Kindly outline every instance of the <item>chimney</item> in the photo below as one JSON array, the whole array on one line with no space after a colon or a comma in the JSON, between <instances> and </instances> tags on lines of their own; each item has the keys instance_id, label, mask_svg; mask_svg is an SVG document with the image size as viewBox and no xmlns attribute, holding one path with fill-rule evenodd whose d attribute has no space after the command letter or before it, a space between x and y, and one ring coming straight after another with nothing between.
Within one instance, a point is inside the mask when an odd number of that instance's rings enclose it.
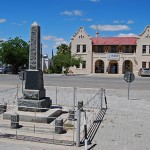
<instances>
[{"instance_id":1,"label":"chimney","mask_svg":"<svg viewBox=\"0 0 150 150\"><path fill-rule=\"evenodd\" d=\"M100 32L96 31L96 37L99 37L99 33Z\"/></svg>"},{"instance_id":2,"label":"chimney","mask_svg":"<svg viewBox=\"0 0 150 150\"><path fill-rule=\"evenodd\" d=\"M99 37L99 33L98 26L96 26L96 37L98 38Z\"/></svg>"}]
</instances>

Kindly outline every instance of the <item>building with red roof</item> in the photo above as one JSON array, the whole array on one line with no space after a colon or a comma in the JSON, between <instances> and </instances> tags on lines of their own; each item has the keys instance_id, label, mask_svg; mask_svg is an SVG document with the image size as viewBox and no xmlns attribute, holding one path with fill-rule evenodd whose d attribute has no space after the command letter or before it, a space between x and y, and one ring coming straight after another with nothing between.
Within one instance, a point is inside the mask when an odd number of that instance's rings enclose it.
<instances>
[{"instance_id":1,"label":"building with red roof","mask_svg":"<svg viewBox=\"0 0 150 150\"><path fill-rule=\"evenodd\" d=\"M78 66L71 67L70 69L73 73L78 74L100 73L117 74L123 74L128 71L130 71L136 74L137 74L139 69L144 67L145 68L150 68L150 26L149 26L145 28L144 32L140 35L136 37L99 37L99 33L97 31L96 33L96 37L91 37L91 36L87 34L83 27L80 27L80 28L74 35L71 40L71 50L72 54L74 54L78 57L82 57L83 61L83 63Z\"/></svg>"}]
</instances>

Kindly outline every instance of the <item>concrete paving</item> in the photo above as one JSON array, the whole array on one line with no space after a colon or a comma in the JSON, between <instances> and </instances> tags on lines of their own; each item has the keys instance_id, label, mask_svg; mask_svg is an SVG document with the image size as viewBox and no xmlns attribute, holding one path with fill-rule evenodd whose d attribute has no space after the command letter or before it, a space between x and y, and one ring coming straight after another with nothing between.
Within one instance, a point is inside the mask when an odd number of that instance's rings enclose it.
<instances>
[{"instance_id":1,"label":"concrete paving","mask_svg":"<svg viewBox=\"0 0 150 150\"><path fill-rule=\"evenodd\" d=\"M130 95L131 99L128 100L127 96L125 96L126 91L122 90L107 90L108 109L96 135L93 140L93 149L96 150L149 150L150 148L150 129L149 131L150 125L150 117L149 119L150 113L150 92L146 91L140 91L141 94L138 98L139 92L139 91L133 91L135 92ZM136 96L136 98L134 97L132 96Z\"/></svg>"},{"instance_id":2,"label":"concrete paving","mask_svg":"<svg viewBox=\"0 0 150 150\"><path fill-rule=\"evenodd\" d=\"M111 89L113 90L106 90L106 94L108 103L108 108L105 115L103 120L93 140L91 145L88 145L89 149L98 150L149 150L150 148L150 132L149 128L150 122L149 115L150 117L150 92L146 91L132 91L130 95L130 99L128 101L127 95L127 91L125 90L115 90ZM13 140L0 138L0 140L1 150L8 150L13 149L20 150L20 146L22 150L31 150L35 149L40 150L51 150L49 149L57 150L61 150L68 148L73 150L84 149L84 146L80 147L75 147L71 146L71 147L59 145L48 144L33 142L17 140Z\"/></svg>"},{"instance_id":3,"label":"concrete paving","mask_svg":"<svg viewBox=\"0 0 150 150\"><path fill-rule=\"evenodd\" d=\"M132 84L131 86L130 95L128 101L128 91L124 89L106 89L106 96L108 104L108 108L105 115L93 140L91 145L88 145L89 149L94 150L149 150L150 148L150 94L149 90L132 90ZM9 150L13 149L18 150L36 150L62 150L66 149L77 150L83 150L85 146L78 147L72 146L68 146L49 144L33 142L18 140L13 140L0 138L0 150Z\"/></svg>"}]
</instances>

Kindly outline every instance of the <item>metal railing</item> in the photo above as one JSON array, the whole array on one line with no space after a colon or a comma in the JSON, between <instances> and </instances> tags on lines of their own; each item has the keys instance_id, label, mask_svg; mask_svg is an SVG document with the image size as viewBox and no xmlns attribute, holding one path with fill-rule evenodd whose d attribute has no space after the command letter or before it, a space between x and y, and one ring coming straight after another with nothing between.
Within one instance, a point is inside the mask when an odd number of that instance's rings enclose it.
<instances>
[{"instance_id":1,"label":"metal railing","mask_svg":"<svg viewBox=\"0 0 150 150\"><path fill-rule=\"evenodd\" d=\"M55 120L58 118L54 116L49 116L48 115L47 120L51 120L51 121L43 123L36 121L39 119L40 121L38 114L40 113L35 110L37 110L36 106L34 112L30 113L30 115L32 122L25 122L21 120L21 115L19 122L12 121L12 123L18 123L20 127L13 130L10 127L10 121L6 120L3 119L3 114L1 114L0 121L0 128L4 130L0 133L0 137L7 137L12 138L28 140L42 142L58 144L70 145L74 145L78 142L77 139L77 134L79 134L80 138L79 137L80 142L84 137L84 113L81 113L80 120L81 120L79 123L77 109L78 111L78 103L79 101L83 101L83 105L82 109L86 112L87 116L86 121L87 119L87 129L89 130L93 123L97 117L101 109L106 108L106 100L105 89L78 88L76 87L52 87L48 86L46 87L45 88L47 93L47 97L49 96L52 100L52 106L62 106L62 113L58 116L63 118L63 125L60 127L67 131L62 134L56 134L55 131ZM18 98L22 96L22 91L19 86L16 87L11 89L3 90L0 91L0 104L3 104L7 103L7 106L5 111L14 110L12 111L17 111L17 104ZM69 110L73 110L74 112L73 114L69 114ZM73 119L69 119L69 115L74 115ZM78 130L78 123L80 127L80 130ZM11 115L10 118L8 119L11 119Z\"/></svg>"}]
</instances>

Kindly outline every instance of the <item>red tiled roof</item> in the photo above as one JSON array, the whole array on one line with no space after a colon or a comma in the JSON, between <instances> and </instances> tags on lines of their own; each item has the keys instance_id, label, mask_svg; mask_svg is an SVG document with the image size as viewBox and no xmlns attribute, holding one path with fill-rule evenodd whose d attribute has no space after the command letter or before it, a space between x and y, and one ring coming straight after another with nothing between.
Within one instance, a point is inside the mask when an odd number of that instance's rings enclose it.
<instances>
[{"instance_id":1,"label":"red tiled roof","mask_svg":"<svg viewBox=\"0 0 150 150\"><path fill-rule=\"evenodd\" d=\"M96 38L92 38L92 44L95 45L136 45L136 37L94 37Z\"/></svg>"}]
</instances>

